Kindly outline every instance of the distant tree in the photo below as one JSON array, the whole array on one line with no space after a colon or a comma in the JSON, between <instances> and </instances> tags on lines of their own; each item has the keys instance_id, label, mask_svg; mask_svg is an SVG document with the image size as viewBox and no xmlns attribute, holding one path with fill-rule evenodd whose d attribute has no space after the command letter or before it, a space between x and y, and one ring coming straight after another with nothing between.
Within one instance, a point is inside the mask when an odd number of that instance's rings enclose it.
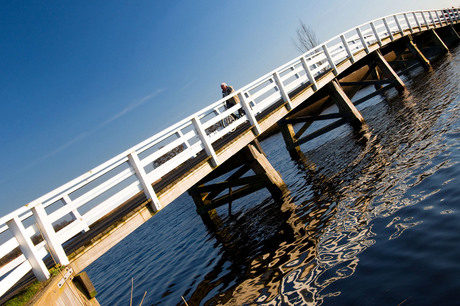
<instances>
[{"instance_id":1,"label":"distant tree","mask_svg":"<svg viewBox=\"0 0 460 306\"><path fill-rule=\"evenodd\" d=\"M303 53L319 45L321 43L320 42L315 32L312 28L308 26L300 20L299 21L299 25L296 31L297 35L297 37L294 43L298 50Z\"/></svg>"}]
</instances>

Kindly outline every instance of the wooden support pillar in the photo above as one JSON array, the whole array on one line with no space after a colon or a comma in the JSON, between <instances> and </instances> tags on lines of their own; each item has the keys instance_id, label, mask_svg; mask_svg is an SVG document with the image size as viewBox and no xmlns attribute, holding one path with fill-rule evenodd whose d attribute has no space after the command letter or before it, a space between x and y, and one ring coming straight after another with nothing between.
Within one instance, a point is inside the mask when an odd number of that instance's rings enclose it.
<instances>
[{"instance_id":1,"label":"wooden support pillar","mask_svg":"<svg viewBox=\"0 0 460 306\"><path fill-rule=\"evenodd\" d=\"M275 197L280 197L284 188L285 188L285 184L279 172L275 170L266 157L266 156L259 144L257 140L255 142L251 143L243 150L243 154L247 155L248 159L250 160L249 165L256 175L264 177L268 180L267 188L271 193Z\"/></svg>"},{"instance_id":2,"label":"wooden support pillar","mask_svg":"<svg viewBox=\"0 0 460 306\"><path fill-rule=\"evenodd\" d=\"M393 79L396 84L395 86L396 88L399 92L403 92L406 88L404 83L401 79L385 59L379 49L377 51L373 53L374 60L376 64L382 72L385 78L389 79Z\"/></svg>"},{"instance_id":3,"label":"wooden support pillar","mask_svg":"<svg viewBox=\"0 0 460 306\"><path fill-rule=\"evenodd\" d=\"M444 53L446 53L450 52L448 48L444 42L442 40L434 29L431 29L429 32L434 43L435 44L441 47Z\"/></svg>"},{"instance_id":4,"label":"wooden support pillar","mask_svg":"<svg viewBox=\"0 0 460 306\"><path fill-rule=\"evenodd\" d=\"M369 69L371 77L376 80L381 80L381 77L379 72L377 69L377 65L376 67L375 63L373 63L369 65ZM382 84L376 83L375 85L374 83L374 88L377 90L381 89L383 86Z\"/></svg>"},{"instance_id":5,"label":"wooden support pillar","mask_svg":"<svg viewBox=\"0 0 460 306\"><path fill-rule=\"evenodd\" d=\"M335 79L327 85L331 96L333 100L338 107L340 112L349 122L355 129L360 129L365 122L365 121L360 112L356 108L343 90L338 81Z\"/></svg>"},{"instance_id":6,"label":"wooden support pillar","mask_svg":"<svg viewBox=\"0 0 460 306\"><path fill-rule=\"evenodd\" d=\"M292 124L282 124L284 125L279 125L281 130L281 132L287 148L289 148L288 151L292 159L297 159L300 157L299 153L301 153L299 146L294 146L294 142L295 143L297 139L295 136L295 132Z\"/></svg>"},{"instance_id":7,"label":"wooden support pillar","mask_svg":"<svg viewBox=\"0 0 460 306\"><path fill-rule=\"evenodd\" d=\"M460 36L451 23L448 27L449 31L451 34L451 35L455 42L459 42L460 40Z\"/></svg>"},{"instance_id":8,"label":"wooden support pillar","mask_svg":"<svg viewBox=\"0 0 460 306\"><path fill-rule=\"evenodd\" d=\"M205 224L209 225L214 222L217 216L215 209L223 205L228 204L230 214L233 201L266 187L275 198L280 198L285 188L285 184L280 175L269 162L256 139L215 170L192 188L189 191L197 207L197 211L201 216ZM232 174L223 181L218 183L206 184L209 182L232 171ZM243 177L249 170L253 171L255 175L248 175ZM229 193L224 193L227 189Z\"/></svg>"},{"instance_id":9,"label":"wooden support pillar","mask_svg":"<svg viewBox=\"0 0 460 306\"><path fill-rule=\"evenodd\" d=\"M414 42L411 35L407 35L409 36L406 36L406 45L409 50L417 59L423 67L425 70L429 70L431 67L430 61L425 57Z\"/></svg>"},{"instance_id":10,"label":"wooden support pillar","mask_svg":"<svg viewBox=\"0 0 460 306\"><path fill-rule=\"evenodd\" d=\"M207 210L207 213L199 213L200 216L204 224L210 227L214 228L215 224L216 218L219 218L214 208L209 210ZM205 209L205 203L200 193L192 192L188 191L193 200L197 208L198 213L199 212Z\"/></svg>"}]
</instances>

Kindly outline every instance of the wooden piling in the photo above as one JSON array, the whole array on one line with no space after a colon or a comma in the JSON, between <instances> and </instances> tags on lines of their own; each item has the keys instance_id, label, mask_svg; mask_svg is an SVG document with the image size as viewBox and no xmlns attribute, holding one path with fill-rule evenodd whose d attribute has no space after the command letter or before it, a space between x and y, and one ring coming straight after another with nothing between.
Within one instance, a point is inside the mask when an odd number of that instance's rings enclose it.
<instances>
[{"instance_id":1,"label":"wooden piling","mask_svg":"<svg viewBox=\"0 0 460 306\"><path fill-rule=\"evenodd\" d=\"M327 85L331 96L333 100L339 109L339 111L349 122L355 129L360 129L365 122L365 121L360 112L356 108L343 90L338 81L335 79Z\"/></svg>"},{"instance_id":2,"label":"wooden piling","mask_svg":"<svg viewBox=\"0 0 460 306\"><path fill-rule=\"evenodd\" d=\"M431 29L429 32L432 40L434 44L439 46L440 47L441 47L443 53L447 53L450 52L448 47L447 46L437 33L435 30L436 29Z\"/></svg>"},{"instance_id":3,"label":"wooden piling","mask_svg":"<svg viewBox=\"0 0 460 306\"><path fill-rule=\"evenodd\" d=\"M376 64L382 72L385 78L390 79L391 79L396 83L395 87L399 92L403 92L404 91L406 87L404 83L398 75L392 68L389 64L385 59L379 49L372 54L374 60Z\"/></svg>"},{"instance_id":4,"label":"wooden piling","mask_svg":"<svg viewBox=\"0 0 460 306\"><path fill-rule=\"evenodd\" d=\"M301 152L299 146L294 146L294 145L297 140L293 125L288 123L289 124L286 124L280 125L281 132L287 148L291 158L296 159L300 156L299 153ZM304 124L304 126L308 124L307 128L314 121L310 121Z\"/></svg>"},{"instance_id":5,"label":"wooden piling","mask_svg":"<svg viewBox=\"0 0 460 306\"><path fill-rule=\"evenodd\" d=\"M226 162L218 167L213 173L206 177L188 191L194 201L198 211L205 223L212 223L216 214L215 209L223 205L228 204L229 214L231 214L231 206L234 200L238 199L261 189L267 188L274 198L280 198L285 188L285 184L280 174L275 170L266 157L259 143L256 139ZM230 172L233 172L224 181L208 184L211 181ZM249 170L253 171L255 175L244 176ZM225 193L226 189L229 192Z\"/></svg>"},{"instance_id":6,"label":"wooden piling","mask_svg":"<svg viewBox=\"0 0 460 306\"><path fill-rule=\"evenodd\" d=\"M425 70L429 70L431 67L430 61L427 59L417 46L413 40L411 35L406 36L405 40L406 45L409 50L419 62Z\"/></svg>"},{"instance_id":7,"label":"wooden piling","mask_svg":"<svg viewBox=\"0 0 460 306\"><path fill-rule=\"evenodd\" d=\"M450 32L452 37L453 37L455 42L459 42L460 40L460 36L456 30L455 29L453 25L451 23L451 25L447 27L449 32Z\"/></svg>"}]
</instances>

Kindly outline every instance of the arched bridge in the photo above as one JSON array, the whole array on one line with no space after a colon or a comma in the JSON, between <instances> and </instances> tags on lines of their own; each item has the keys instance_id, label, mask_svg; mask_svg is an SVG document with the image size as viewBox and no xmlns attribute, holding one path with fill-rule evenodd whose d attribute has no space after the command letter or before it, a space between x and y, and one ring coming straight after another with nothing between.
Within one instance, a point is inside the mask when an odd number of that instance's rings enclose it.
<instances>
[{"instance_id":1,"label":"arched bridge","mask_svg":"<svg viewBox=\"0 0 460 306\"><path fill-rule=\"evenodd\" d=\"M41 281L51 277L47 267L56 263L72 267L77 273L183 193L192 189L195 202L205 212L248 192L261 175L275 187L283 184L280 178L257 147L257 138L280 125L289 152L295 156L299 145L340 125L348 122L358 129L363 127L365 120L355 108L363 99L351 103L350 98L359 88L372 84L377 88L371 97L394 85L399 90L404 90L404 84L395 72L409 68L412 60L429 69L431 54L447 51L450 43L460 39L457 31L460 15L458 7L447 10L420 11L401 13L377 19L344 32L261 77L221 100L217 101L82 175L7 215L0 218L0 258L0 294L5 298L7 293L33 275ZM249 168L239 168L225 183L204 186L210 179L236 168L234 158L246 150L242 158L250 157L247 161L257 161L249 167L257 174L252 178L241 177ZM313 120L336 119L332 124L303 136ZM241 109L245 111L243 115L228 126L221 124L222 120ZM237 185L246 187L224 197L212 199L223 190ZM237 95L241 102L229 109L225 109L225 100ZM338 104L338 114L320 114L332 103ZM296 133L295 128L296 123L304 123ZM237 181L233 186L230 179Z\"/></svg>"}]
</instances>

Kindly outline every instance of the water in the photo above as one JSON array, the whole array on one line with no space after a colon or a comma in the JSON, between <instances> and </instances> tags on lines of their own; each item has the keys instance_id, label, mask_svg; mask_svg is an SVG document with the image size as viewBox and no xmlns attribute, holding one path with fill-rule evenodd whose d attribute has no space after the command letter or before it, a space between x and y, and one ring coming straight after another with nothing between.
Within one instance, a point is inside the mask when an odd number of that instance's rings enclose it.
<instances>
[{"instance_id":1,"label":"water","mask_svg":"<svg viewBox=\"0 0 460 306\"><path fill-rule=\"evenodd\" d=\"M289 189L282 201L276 203L265 189L233 203L233 217L227 217L227 206L218 210L223 219L216 232L208 229L197 214L192 199L183 195L89 267L87 271L99 294L97 298L102 305L129 305L132 278L134 283L133 305L139 305L145 293L144 305L170 305L183 304L182 296L191 305L238 305L251 304L274 305L381 305L458 305L460 298L460 247L460 150L460 53L458 49L434 64L434 71L415 70L405 80L409 92L401 96L392 90L361 105L360 109L368 124L367 141L352 132L346 125L301 147L305 157L298 161L290 159L280 134L261 142L269 160L282 175Z\"/></svg>"}]
</instances>

